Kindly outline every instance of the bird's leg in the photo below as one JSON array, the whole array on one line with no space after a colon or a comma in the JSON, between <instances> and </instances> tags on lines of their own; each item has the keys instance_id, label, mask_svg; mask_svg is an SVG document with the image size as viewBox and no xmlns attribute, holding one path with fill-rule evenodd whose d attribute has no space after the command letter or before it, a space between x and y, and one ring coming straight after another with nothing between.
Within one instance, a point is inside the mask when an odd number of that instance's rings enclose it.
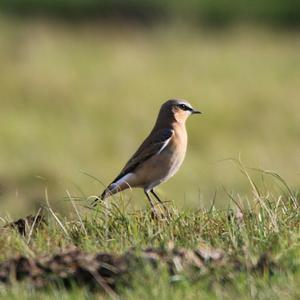
<instances>
[{"instance_id":1,"label":"bird's leg","mask_svg":"<svg viewBox=\"0 0 300 300\"><path fill-rule=\"evenodd\" d=\"M163 207L166 213L167 212L168 214L168 210L164 203L163 203L159 197L154 191L153 188L150 192L152 193L157 200Z\"/></svg>"},{"instance_id":2,"label":"bird's leg","mask_svg":"<svg viewBox=\"0 0 300 300\"><path fill-rule=\"evenodd\" d=\"M150 204L151 208L154 218L157 218L158 220L158 215L156 211L155 207L149 194L145 189L144 192Z\"/></svg>"}]
</instances>

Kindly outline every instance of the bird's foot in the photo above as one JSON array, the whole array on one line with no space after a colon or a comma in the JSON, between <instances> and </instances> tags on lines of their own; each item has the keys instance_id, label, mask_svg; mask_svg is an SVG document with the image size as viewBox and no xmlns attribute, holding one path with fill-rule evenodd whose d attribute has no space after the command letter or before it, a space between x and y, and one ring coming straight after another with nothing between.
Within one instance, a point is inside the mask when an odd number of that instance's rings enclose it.
<instances>
[{"instance_id":1,"label":"bird's foot","mask_svg":"<svg viewBox=\"0 0 300 300\"><path fill-rule=\"evenodd\" d=\"M165 210L166 209L161 209L161 207L159 207L158 211L157 209L153 207L152 209L151 207L151 217L153 220L160 221L168 221L170 218L170 214L168 210L167 209Z\"/></svg>"},{"instance_id":2,"label":"bird's foot","mask_svg":"<svg viewBox=\"0 0 300 300\"><path fill-rule=\"evenodd\" d=\"M156 221L159 221L161 218L161 216L156 212L157 211L152 209L151 212L151 218Z\"/></svg>"}]
</instances>

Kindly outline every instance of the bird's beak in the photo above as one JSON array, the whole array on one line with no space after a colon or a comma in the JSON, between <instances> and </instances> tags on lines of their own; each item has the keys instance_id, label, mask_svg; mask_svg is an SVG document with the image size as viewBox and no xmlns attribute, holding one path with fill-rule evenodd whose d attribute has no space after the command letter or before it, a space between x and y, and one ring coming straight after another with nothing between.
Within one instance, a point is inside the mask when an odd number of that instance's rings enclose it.
<instances>
[{"instance_id":1,"label":"bird's beak","mask_svg":"<svg viewBox=\"0 0 300 300\"><path fill-rule=\"evenodd\" d=\"M198 110L192 110L192 114L202 114L202 112Z\"/></svg>"}]
</instances>

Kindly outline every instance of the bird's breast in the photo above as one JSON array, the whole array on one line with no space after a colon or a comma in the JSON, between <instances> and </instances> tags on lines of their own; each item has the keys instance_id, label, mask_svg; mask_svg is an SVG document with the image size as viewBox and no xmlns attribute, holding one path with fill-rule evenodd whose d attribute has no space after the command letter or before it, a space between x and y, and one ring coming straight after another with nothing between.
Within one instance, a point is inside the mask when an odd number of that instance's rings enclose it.
<instances>
[{"instance_id":1,"label":"bird's breast","mask_svg":"<svg viewBox=\"0 0 300 300\"><path fill-rule=\"evenodd\" d=\"M165 154L166 157L162 157L165 161L167 165L168 163L169 169L168 177L167 179L172 176L177 172L183 161L184 160L187 148L187 136L185 128L182 128L175 130L175 134L173 138L170 142L170 147L167 148Z\"/></svg>"},{"instance_id":2,"label":"bird's breast","mask_svg":"<svg viewBox=\"0 0 300 300\"><path fill-rule=\"evenodd\" d=\"M182 130L181 128L176 130L174 135L166 147L161 152L156 155L152 157L139 168L136 171L137 178L139 178L138 186L152 188L167 180L171 177L177 172L181 165L185 157L187 146L187 135L184 127Z\"/></svg>"}]
</instances>

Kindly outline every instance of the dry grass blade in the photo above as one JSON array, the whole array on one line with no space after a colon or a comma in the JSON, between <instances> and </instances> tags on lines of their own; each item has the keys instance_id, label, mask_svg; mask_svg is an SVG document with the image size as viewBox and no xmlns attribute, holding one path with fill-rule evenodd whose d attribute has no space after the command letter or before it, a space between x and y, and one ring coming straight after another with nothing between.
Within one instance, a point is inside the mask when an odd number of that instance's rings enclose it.
<instances>
[{"instance_id":1,"label":"dry grass blade","mask_svg":"<svg viewBox=\"0 0 300 300\"><path fill-rule=\"evenodd\" d=\"M71 196L71 195L68 190L66 192L73 207L76 213L76 215L77 215L83 231L84 231L85 235L87 235L88 234L82 219L80 214L75 203L74 202Z\"/></svg>"},{"instance_id":2,"label":"dry grass blade","mask_svg":"<svg viewBox=\"0 0 300 300\"><path fill-rule=\"evenodd\" d=\"M33 232L38 219L43 209L44 208L39 208L39 209L34 219L33 223L31 227L28 235L27 244L29 244L31 239L32 235Z\"/></svg>"},{"instance_id":3,"label":"dry grass blade","mask_svg":"<svg viewBox=\"0 0 300 300\"><path fill-rule=\"evenodd\" d=\"M52 209L49 202L48 193L47 189L45 189L45 198L47 206L46 208L47 208L56 221L59 225L66 236L67 237L69 238L69 236L68 232L60 220Z\"/></svg>"}]
</instances>

